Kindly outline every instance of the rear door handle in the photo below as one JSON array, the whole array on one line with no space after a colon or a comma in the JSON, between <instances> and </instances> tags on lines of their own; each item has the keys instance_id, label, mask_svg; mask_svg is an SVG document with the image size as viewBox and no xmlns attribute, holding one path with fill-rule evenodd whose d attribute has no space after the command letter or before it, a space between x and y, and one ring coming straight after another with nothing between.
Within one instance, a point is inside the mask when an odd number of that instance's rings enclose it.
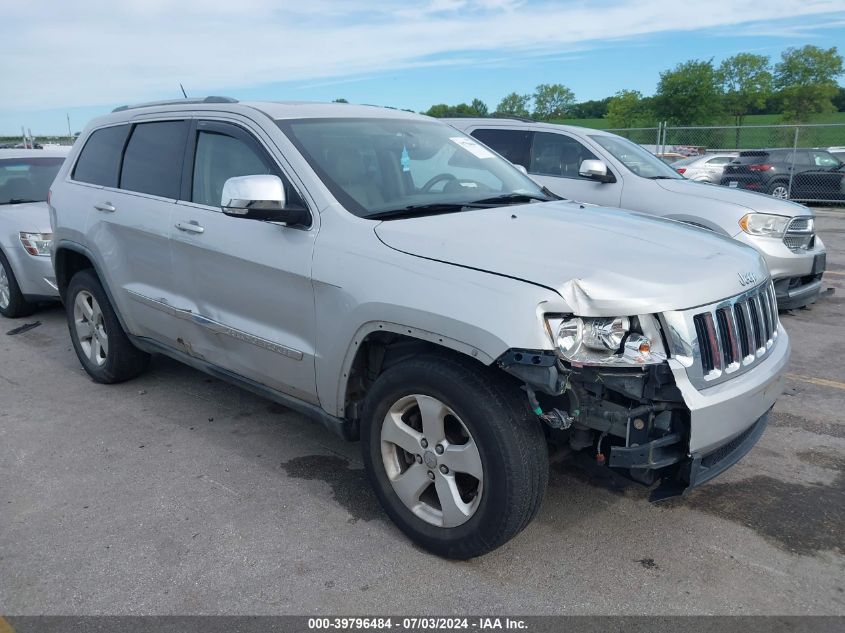
<instances>
[{"instance_id":1,"label":"rear door handle","mask_svg":"<svg viewBox=\"0 0 845 633\"><path fill-rule=\"evenodd\" d=\"M199 234L202 234L204 231L204 227L200 226L196 221L191 221L189 222L180 222L175 225L176 228L182 231Z\"/></svg>"},{"instance_id":2,"label":"rear door handle","mask_svg":"<svg viewBox=\"0 0 845 633\"><path fill-rule=\"evenodd\" d=\"M113 212L117 209L109 202L105 202L103 203L93 205L97 210L105 212Z\"/></svg>"}]
</instances>

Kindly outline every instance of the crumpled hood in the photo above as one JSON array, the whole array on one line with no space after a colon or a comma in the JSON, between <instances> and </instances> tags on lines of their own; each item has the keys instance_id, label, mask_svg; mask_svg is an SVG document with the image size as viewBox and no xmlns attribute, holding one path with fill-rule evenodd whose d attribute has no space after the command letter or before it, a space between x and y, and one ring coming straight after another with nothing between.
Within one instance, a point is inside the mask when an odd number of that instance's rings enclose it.
<instances>
[{"instance_id":1,"label":"crumpled hood","mask_svg":"<svg viewBox=\"0 0 845 633\"><path fill-rule=\"evenodd\" d=\"M578 204L561 201L471 211L382 222L374 230L384 244L404 253L526 281L557 291L577 314L584 316L629 315L690 308L735 295L749 289L741 283L740 275L753 274L758 283L769 277L766 265L756 251L730 239L673 221L623 210L592 207L586 212Z\"/></svg>"},{"instance_id":2,"label":"crumpled hood","mask_svg":"<svg viewBox=\"0 0 845 633\"><path fill-rule=\"evenodd\" d=\"M746 208L750 211L769 213L786 216L814 216L813 211L807 207L790 201L778 199L768 195L719 185L701 183L683 179L661 179L654 181L665 190L684 195L691 195L701 198L738 205Z\"/></svg>"}]
</instances>

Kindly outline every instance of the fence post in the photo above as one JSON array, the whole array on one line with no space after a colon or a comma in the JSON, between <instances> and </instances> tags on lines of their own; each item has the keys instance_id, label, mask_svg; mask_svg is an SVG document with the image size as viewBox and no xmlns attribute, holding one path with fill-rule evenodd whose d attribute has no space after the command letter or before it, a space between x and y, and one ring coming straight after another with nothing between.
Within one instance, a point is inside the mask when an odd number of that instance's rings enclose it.
<instances>
[{"instance_id":1,"label":"fence post","mask_svg":"<svg viewBox=\"0 0 845 633\"><path fill-rule=\"evenodd\" d=\"M657 131L657 135L655 147L655 151L659 153L660 149L661 136L662 130L662 122L658 122Z\"/></svg>"},{"instance_id":2,"label":"fence post","mask_svg":"<svg viewBox=\"0 0 845 633\"><path fill-rule=\"evenodd\" d=\"M795 164L798 146L799 134L799 127L796 125L794 132L793 152L792 157L792 162L791 166L787 192L787 199L791 199L791 190L793 182Z\"/></svg>"}]
</instances>

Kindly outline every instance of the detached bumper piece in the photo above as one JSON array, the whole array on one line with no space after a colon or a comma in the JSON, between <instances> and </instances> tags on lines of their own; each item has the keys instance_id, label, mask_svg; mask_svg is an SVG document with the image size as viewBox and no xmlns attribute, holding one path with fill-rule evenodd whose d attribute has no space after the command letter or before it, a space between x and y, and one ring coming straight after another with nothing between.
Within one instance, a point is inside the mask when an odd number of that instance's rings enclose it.
<instances>
[{"instance_id":1,"label":"detached bumper piece","mask_svg":"<svg viewBox=\"0 0 845 633\"><path fill-rule=\"evenodd\" d=\"M753 448L766 429L771 411L762 416L751 426L729 442L706 454L695 453L688 457L684 452L685 443L678 433L674 433L638 446L612 448L609 463L611 467L630 469L637 480L645 480L645 475L670 467L665 473L655 473L659 476L664 475L659 485L651 491L650 501L660 501L672 497L686 495L695 488L709 481L735 464Z\"/></svg>"},{"instance_id":2,"label":"detached bumper piece","mask_svg":"<svg viewBox=\"0 0 845 633\"><path fill-rule=\"evenodd\" d=\"M681 435L673 433L641 445L625 447L613 446L610 453L609 466L616 468L626 468L638 470L655 470L664 468L680 462L685 458Z\"/></svg>"}]
</instances>

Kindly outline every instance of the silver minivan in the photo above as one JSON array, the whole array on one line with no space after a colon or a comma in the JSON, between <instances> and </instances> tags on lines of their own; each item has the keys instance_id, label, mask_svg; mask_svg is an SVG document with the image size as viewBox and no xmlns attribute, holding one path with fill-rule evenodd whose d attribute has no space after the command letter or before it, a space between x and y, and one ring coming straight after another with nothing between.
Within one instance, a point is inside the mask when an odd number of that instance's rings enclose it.
<instances>
[{"instance_id":1,"label":"silver minivan","mask_svg":"<svg viewBox=\"0 0 845 633\"><path fill-rule=\"evenodd\" d=\"M790 350L766 266L756 251L717 234L648 215L554 200L510 163L470 137L435 119L388 109L338 104L246 103L213 97L124 108L90 122L52 186L53 260L75 353L94 382L117 383L145 371L151 353L164 354L315 418L347 439L359 439L366 473L387 514L418 544L445 557L468 558L495 549L520 532L536 516L546 490L550 451L584 451L598 462L653 488L654 499L686 493L734 465L759 440L781 388Z\"/></svg>"},{"instance_id":2,"label":"silver minivan","mask_svg":"<svg viewBox=\"0 0 845 633\"><path fill-rule=\"evenodd\" d=\"M454 127L481 141L515 164L523 166L535 181L560 196L602 206L619 207L656 215L703 227L754 247L765 259L773 279L780 309L802 308L816 301L821 291L821 280L826 264L826 250L814 227L814 213L806 206L760 194L688 180L644 148L618 135L586 128L508 119L446 119Z\"/></svg>"}]
</instances>

